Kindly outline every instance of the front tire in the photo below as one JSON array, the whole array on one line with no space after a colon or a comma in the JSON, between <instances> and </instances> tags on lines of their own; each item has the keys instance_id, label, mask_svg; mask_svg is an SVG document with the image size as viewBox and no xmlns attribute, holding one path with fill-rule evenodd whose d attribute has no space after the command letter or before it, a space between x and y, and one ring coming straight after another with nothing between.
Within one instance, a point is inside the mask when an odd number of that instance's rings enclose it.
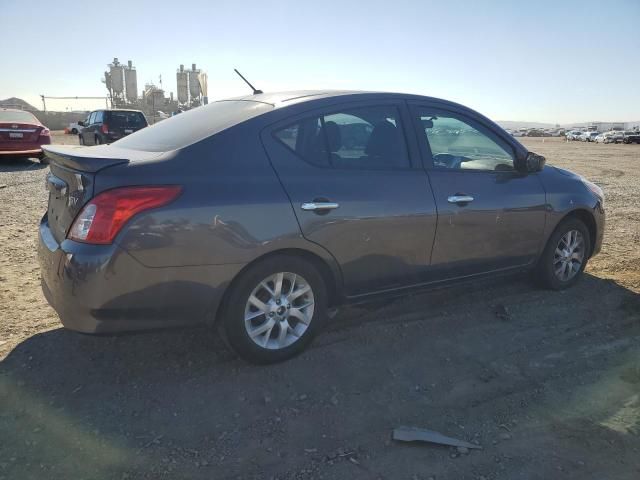
<instances>
[{"instance_id":1,"label":"front tire","mask_svg":"<svg viewBox=\"0 0 640 480\"><path fill-rule=\"evenodd\" d=\"M82 135L79 135L79 145L85 145L84 139Z\"/></svg>"},{"instance_id":2,"label":"front tire","mask_svg":"<svg viewBox=\"0 0 640 480\"><path fill-rule=\"evenodd\" d=\"M322 328L327 318L327 299L326 288L322 276L311 263L299 257L287 255L279 255L267 259L251 267L235 281L225 301L225 305L220 320L222 329L228 343L237 354L248 362L259 364L268 364L284 361L302 352Z\"/></svg>"},{"instance_id":3,"label":"front tire","mask_svg":"<svg viewBox=\"0 0 640 480\"><path fill-rule=\"evenodd\" d=\"M573 286L580 278L586 266L591 250L590 234L585 224L576 218L569 218L562 221L550 237L537 265L536 272L537 279L543 287L555 290L562 290Z\"/></svg>"}]
</instances>

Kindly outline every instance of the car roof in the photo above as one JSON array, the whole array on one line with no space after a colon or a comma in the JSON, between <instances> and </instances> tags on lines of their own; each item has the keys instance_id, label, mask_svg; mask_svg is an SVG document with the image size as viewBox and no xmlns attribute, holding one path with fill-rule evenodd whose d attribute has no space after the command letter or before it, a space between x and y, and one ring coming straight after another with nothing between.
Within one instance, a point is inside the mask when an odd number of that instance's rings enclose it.
<instances>
[{"instance_id":1,"label":"car roof","mask_svg":"<svg viewBox=\"0 0 640 480\"><path fill-rule=\"evenodd\" d=\"M216 102L229 101L250 101L268 104L276 108L289 106L290 105L344 96L363 96L362 100L374 100L377 98L390 98L413 99L427 101L435 101L439 103L459 107L469 111L469 107L439 98L420 95L395 92L389 92L358 90L293 90L291 91L269 92L242 96L217 100Z\"/></svg>"},{"instance_id":2,"label":"car roof","mask_svg":"<svg viewBox=\"0 0 640 480\"><path fill-rule=\"evenodd\" d=\"M118 108L116 109L108 109L104 108L106 109L98 109L91 111L94 112L102 111L107 112L121 112L119 111L126 112L133 112L142 113L142 111L141 110L131 109Z\"/></svg>"}]
</instances>

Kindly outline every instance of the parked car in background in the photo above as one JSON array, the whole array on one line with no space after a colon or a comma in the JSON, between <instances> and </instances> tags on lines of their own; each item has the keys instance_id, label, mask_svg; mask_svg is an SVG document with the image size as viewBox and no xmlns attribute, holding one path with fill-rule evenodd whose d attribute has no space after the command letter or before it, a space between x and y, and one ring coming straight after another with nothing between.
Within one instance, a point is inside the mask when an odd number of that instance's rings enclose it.
<instances>
[{"instance_id":1,"label":"parked car in background","mask_svg":"<svg viewBox=\"0 0 640 480\"><path fill-rule=\"evenodd\" d=\"M611 131L609 137L610 142L608 143L622 143L624 140L624 132L622 131Z\"/></svg>"},{"instance_id":2,"label":"parked car in background","mask_svg":"<svg viewBox=\"0 0 640 480\"><path fill-rule=\"evenodd\" d=\"M39 254L44 294L67 328L87 333L114 332L200 323L216 324L236 352L251 362L268 363L284 360L303 350L324 325L330 307L498 273L529 271L547 288L564 289L576 283L590 258L601 249L604 223L603 190L572 172L545 165L544 158L530 151L488 118L459 104L422 96L385 93L307 91L261 94L214 102L171 118L110 144L92 148L50 146L49 205L40 225Z\"/></svg>"},{"instance_id":3,"label":"parked car in background","mask_svg":"<svg viewBox=\"0 0 640 480\"><path fill-rule=\"evenodd\" d=\"M566 139L570 141L580 140L583 133L582 131L574 130L566 133Z\"/></svg>"},{"instance_id":4,"label":"parked car in background","mask_svg":"<svg viewBox=\"0 0 640 480\"><path fill-rule=\"evenodd\" d=\"M623 143L628 144L633 143L640 144L640 131L626 131L624 132L623 133Z\"/></svg>"},{"instance_id":5,"label":"parked car in background","mask_svg":"<svg viewBox=\"0 0 640 480\"><path fill-rule=\"evenodd\" d=\"M585 133L581 136L581 140L587 142L595 142L595 138L599 135L599 132L590 131L588 132L583 132Z\"/></svg>"},{"instance_id":6,"label":"parked car in background","mask_svg":"<svg viewBox=\"0 0 640 480\"><path fill-rule=\"evenodd\" d=\"M83 130L83 127L78 123L80 122L71 122L67 128L68 133L76 135L77 134Z\"/></svg>"},{"instance_id":7,"label":"parked car in background","mask_svg":"<svg viewBox=\"0 0 640 480\"><path fill-rule=\"evenodd\" d=\"M51 144L50 131L31 113L27 111L12 109L0 108L0 158L9 156L14 157L27 157L38 158L42 162L47 162L44 158L42 146Z\"/></svg>"},{"instance_id":8,"label":"parked car in background","mask_svg":"<svg viewBox=\"0 0 640 480\"><path fill-rule=\"evenodd\" d=\"M82 129L79 133L79 143L82 145L91 145L108 144L144 128L148 126L146 118L142 112L137 110L120 109L116 110L98 110L91 112L85 121L77 123Z\"/></svg>"}]
</instances>

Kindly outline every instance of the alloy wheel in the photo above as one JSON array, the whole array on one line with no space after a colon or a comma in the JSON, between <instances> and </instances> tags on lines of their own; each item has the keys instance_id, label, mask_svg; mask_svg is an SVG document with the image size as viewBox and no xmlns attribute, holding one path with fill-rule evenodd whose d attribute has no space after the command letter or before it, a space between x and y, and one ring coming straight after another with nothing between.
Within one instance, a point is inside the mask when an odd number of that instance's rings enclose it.
<instances>
[{"instance_id":1,"label":"alloy wheel","mask_svg":"<svg viewBox=\"0 0 640 480\"><path fill-rule=\"evenodd\" d=\"M253 289L245 305L244 324L247 333L254 343L263 348L273 350L283 349L295 343L307 330L312 320L314 312L314 294L310 285L302 276L288 272L280 272L269 276L263 280Z\"/></svg>"},{"instance_id":2,"label":"alloy wheel","mask_svg":"<svg viewBox=\"0 0 640 480\"><path fill-rule=\"evenodd\" d=\"M554 273L559 280L566 282L572 279L581 269L585 256L585 243L582 233L577 230L570 230L563 235L560 239L554 253L553 266Z\"/></svg>"}]
</instances>

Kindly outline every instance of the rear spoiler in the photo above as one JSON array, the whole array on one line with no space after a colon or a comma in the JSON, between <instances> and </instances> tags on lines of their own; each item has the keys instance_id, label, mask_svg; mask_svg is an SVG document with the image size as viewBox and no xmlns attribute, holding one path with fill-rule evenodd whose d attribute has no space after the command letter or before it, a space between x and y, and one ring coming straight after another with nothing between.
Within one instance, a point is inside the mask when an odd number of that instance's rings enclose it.
<instances>
[{"instance_id":1,"label":"rear spoiler","mask_svg":"<svg viewBox=\"0 0 640 480\"><path fill-rule=\"evenodd\" d=\"M109 148L107 146L90 148L81 146L42 145L42 147L48 159L58 165L85 172L94 173L111 166L129 163L130 160L126 158L119 158L116 152L117 149ZM127 152L120 149L120 153Z\"/></svg>"}]
</instances>

